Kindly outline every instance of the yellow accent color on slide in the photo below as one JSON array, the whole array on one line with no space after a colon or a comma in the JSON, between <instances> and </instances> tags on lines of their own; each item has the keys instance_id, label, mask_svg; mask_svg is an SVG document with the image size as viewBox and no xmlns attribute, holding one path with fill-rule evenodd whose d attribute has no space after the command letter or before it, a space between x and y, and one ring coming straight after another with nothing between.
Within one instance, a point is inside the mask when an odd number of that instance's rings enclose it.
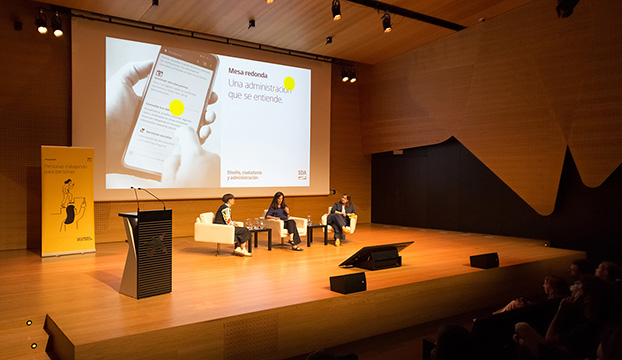
<instances>
[{"instance_id":1,"label":"yellow accent color on slide","mask_svg":"<svg viewBox=\"0 0 622 360\"><path fill-rule=\"evenodd\" d=\"M294 79L290 76L289 76L284 79L284 87L288 90L290 91L294 89L295 85L295 83Z\"/></svg>"},{"instance_id":2,"label":"yellow accent color on slide","mask_svg":"<svg viewBox=\"0 0 622 360\"><path fill-rule=\"evenodd\" d=\"M175 99L169 104L169 108L171 112L174 116L179 116L183 114L185 109L184 106L183 102L181 100Z\"/></svg>"}]
</instances>

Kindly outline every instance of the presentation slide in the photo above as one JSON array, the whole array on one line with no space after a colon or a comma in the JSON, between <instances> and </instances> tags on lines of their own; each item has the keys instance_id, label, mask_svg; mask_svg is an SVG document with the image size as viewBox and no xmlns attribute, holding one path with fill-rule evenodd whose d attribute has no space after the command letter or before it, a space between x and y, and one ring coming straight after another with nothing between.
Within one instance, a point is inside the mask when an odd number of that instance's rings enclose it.
<instances>
[{"instance_id":1,"label":"presentation slide","mask_svg":"<svg viewBox=\"0 0 622 360\"><path fill-rule=\"evenodd\" d=\"M237 47L117 25L72 18L73 123L73 146L91 146L95 148L95 200L133 200L132 188L158 189L158 196L165 199L218 198L227 192L246 197L266 197L283 190L288 195L325 195L329 193L330 141L330 64L241 47Z\"/></svg>"},{"instance_id":2,"label":"presentation slide","mask_svg":"<svg viewBox=\"0 0 622 360\"><path fill-rule=\"evenodd\" d=\"M309 186L310 168L310 133L311 71L307 69L139 42L106 37L106 114L107 150L106 189L124 189L143 186L173 188L196 187L274 187ZM127 107L127 97L135 97L136 109Z\"/></svg>"}]
</instances>

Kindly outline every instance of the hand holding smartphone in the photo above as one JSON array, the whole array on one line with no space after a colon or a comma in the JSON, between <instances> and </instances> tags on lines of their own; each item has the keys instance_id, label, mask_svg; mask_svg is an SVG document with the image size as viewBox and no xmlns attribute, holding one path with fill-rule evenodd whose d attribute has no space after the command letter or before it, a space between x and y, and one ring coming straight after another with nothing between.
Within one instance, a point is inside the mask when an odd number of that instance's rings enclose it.
<instances>
[{"instance_id":1,"label":"hand holding smartphone","mask_svg":"<svg viewBox=\"0 0 622 360\"><path fill-rule=\"evenodd\" d=\"M139 106L136 112L133 128L125 149L122 162L125 167L145 174L152 177L161 175L164 161L172 152L175 146L174 138L175 132L180 126L187 126L197 131L205 114L207 103L212 92L213 82L218 66L218 58L212 54L167 47L162 47L154 64Z\"/></svg>"}]
</instances>

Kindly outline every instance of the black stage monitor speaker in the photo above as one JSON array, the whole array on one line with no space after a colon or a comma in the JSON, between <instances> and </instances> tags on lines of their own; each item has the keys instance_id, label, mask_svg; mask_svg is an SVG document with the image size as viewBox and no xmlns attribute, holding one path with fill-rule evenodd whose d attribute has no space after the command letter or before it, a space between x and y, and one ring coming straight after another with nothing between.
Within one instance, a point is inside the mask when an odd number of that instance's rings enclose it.
<instances>
[{"instance_id":1,"label":"black stage monitor speaker","mask_svg":"<svg viewBox=\"0 0 622 360\"><path fill-rule=\"evenodd\" d=\"M470 266L480 268L486 269L490 268L499 267L499 260L497 252L492 253L477 255L470 256Z\"/></svg>"},{"instance_id":2,"label":"black stage monitor speaker","mask_svg":"<svg viewBox=\"0 0 622 360\"><path fill-rule=\"evenodd\" d=\"M413 243L413 241L382 245L368 246L362 248L339 265L342 267L357 267L369 270L377 270L398 267L402 266L402 258L397 254L405 248Z\"/></svg>"},{"instance_id":3,"label":"black stage monitor speaker","mask_svg":"<svg viewBox=\"0 0 622 360\"><path fill-rule=\"evenodd\" d=\"M346 294L363 291L367 290L366 289L366 280L364 272L338 276L330 277L330 287L331 291L340 292L338 293Z\"/></svg>"}]
</instances>

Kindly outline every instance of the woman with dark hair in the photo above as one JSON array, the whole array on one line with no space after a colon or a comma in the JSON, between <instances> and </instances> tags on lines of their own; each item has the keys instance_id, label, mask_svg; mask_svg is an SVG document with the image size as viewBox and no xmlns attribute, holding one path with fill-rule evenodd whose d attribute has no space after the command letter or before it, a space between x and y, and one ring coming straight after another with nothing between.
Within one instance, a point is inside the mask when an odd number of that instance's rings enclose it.
<instances>
[{"instance_id":1,"label":"woman with dark hair","mask_svg":"<svg viewBox=\"0 0 622 360\"><path fill-rule=\"evenodd\" d=\"M284 220L284 226L288 231L290 238L289 243L294 251L302 251L304 250L297 245L301 243L301 240L296 226L296 222L292 219L290 219L290 213L289 209L284 201L284 194L279 191L274 196L272 202L269 207L266 214L265 218L268 219Z\"/></svg>"},{"instance_id":2,"label":"woman with dark hair","mask_svg":"<svg viewBox=\"0 0 622 360\"><path fill-rule=\"evenodd\" d=\"M244 227L236 226L231 216L231 208L235 203L235 195L228 193L222 196L222 201L223 203L216 212L213 223L217 224L221 224L235 226L234 234L235 238L235 247L234 254L241 256L249 257L253 255L248 250L248 243L252 236L249 230Z\"/></svg>"},{"instance_id":3,"label":"woman with dark hair","mask_svg":"<svg viewBox=\"0 0 622 360\"><path fill-rule=\"evenodd\" d=\"M327 219L327 224L333 228L334 232L335 246L340 246L342 240L345 240L345 234L350 233L350 218L356 216L354 205L352 203L350 194L342 194L341 200L333 205Z\"/></svg>"}]
</instances>

